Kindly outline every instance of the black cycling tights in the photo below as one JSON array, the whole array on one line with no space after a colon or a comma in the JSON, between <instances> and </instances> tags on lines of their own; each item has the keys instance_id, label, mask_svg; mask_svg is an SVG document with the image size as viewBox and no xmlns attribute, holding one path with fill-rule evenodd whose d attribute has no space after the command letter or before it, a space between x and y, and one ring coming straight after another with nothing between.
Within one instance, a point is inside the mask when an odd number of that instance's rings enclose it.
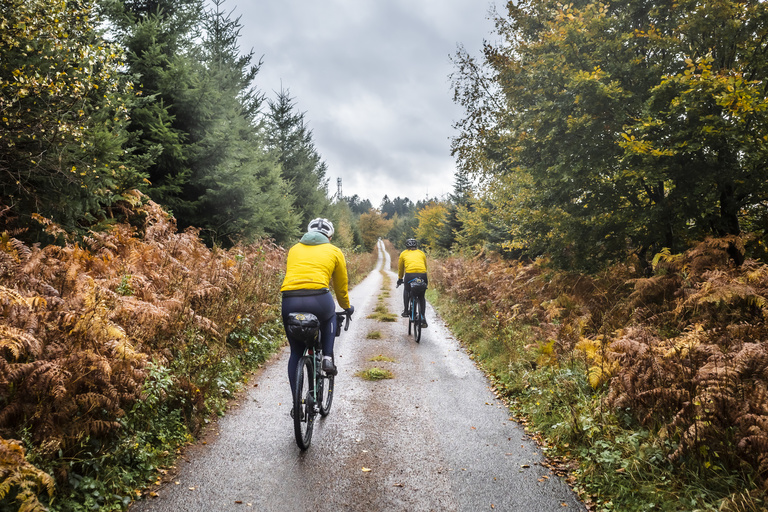
<instances>
[{"instance_id":1,"label":"black cycling tights","mask_svg":"<svg viewBox=\"0 0 768 512\"><path fill-rule=\"evenodd\" d=\"M319 295L282 297L282 316L284 324L288 314L294 312L302 312L311 313L318 317L321 323L321 337L324 356L333 356L333 351L336 327L336 307L332 294L330 292ZM299 360L303 354L305 347L303 343L294 340L286 333L291 350L288 366L288 375L292 392L295 390L296 370Z\"/></svg>"}]
</instances>

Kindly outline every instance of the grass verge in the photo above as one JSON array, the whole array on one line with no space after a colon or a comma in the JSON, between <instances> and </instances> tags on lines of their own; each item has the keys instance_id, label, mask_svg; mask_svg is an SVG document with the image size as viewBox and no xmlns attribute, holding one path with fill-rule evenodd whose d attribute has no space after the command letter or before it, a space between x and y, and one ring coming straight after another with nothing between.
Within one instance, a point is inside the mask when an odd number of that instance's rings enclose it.
<instances>
[{"instance_id":1,"label":"grass verge","mask_svg":"<svg viewBox=\"0 0 768 512\"><path fill-rule=\"evenodd\" d=\"M365 380L370 381L376 381L390 379L394 379L394 374L389 370L375 367L364 370L358 371L355 375Z\"/></svg>"},{"instance_id":2,"label":"grass verge","mask_svg":"<svg viewBox=\"0 0 768 512\"><path fill-rule=\"evenodd\" d=\"M427 297L493 384L498 394L506 400L512 413L539 442L555 473L563 476L593 511L734 511L754 512L767 510L763 492L755 487L750 468L730 473L717 466L702 467L694 461L684 461L673 464L666 455L674 450L672 437L665 431L652 431L637 424L627 412L610 410L603 405L605 392L602 388L593 389L586 378L587 372L582 360L576 358L556 360L547 352L546 347L536 343L531 331L523 324L503 329L495 318L482 315L478 307L437 293L431 288Z\"/></svg>"}]
</instances>

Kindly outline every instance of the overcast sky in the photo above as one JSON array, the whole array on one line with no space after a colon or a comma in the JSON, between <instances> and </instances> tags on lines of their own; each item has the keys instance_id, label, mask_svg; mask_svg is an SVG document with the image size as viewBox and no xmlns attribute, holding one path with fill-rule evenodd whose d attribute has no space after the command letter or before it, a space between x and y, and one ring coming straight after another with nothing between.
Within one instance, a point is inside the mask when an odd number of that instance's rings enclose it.
<instances>
[{"instance_id":1,"label":"overcast sky","mask_svg":"<svg viewBox=\"0 0 768 512\"><path fill-rule=\"evenodd\" d=\"M454 69L450 60L461 43L471 54L480 55L483 40L492 39L493 24L487 13L493 4L503 11L504 0L258 0L228 0L223 7L234 10L232 17L241 16L241 50L254 52L256 61L263 56L263 65L257 79L257 88L273 100L281 87L289 91L312 131L317 150L328 165L329 191L335 193L338 178L342 178L343 196L358 195L378 208L385 193L391 198L407 197L414 201L428 197L440 197L453 191L455 163L450 154L450 139L455 133L453 123L462 117L462 109L453 103L449 75Z\"/></svg>"}]
</instances>

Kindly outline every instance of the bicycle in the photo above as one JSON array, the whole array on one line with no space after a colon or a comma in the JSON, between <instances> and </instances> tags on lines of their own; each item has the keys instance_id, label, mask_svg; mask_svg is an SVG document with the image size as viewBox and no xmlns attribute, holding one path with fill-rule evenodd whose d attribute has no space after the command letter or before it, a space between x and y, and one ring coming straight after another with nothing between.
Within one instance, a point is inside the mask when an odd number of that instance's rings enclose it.
<instances>
[{"instance_id":1,"label":"bicycle","mask_svg":"<svg viewBox=\"0 0 768 512\"><path fill-rule=\"evenodd\" d=\"M325 373L322 369L322 342L320 330L320 321L314 314L308 313L296 312L289 314L286 325L292 337L304 343L305 349L297 367L296 386L293 395L293 403L292 412L296 442L302 451L310 447L315 418L318 413L323 417L329 414L333 398L334 376ZM348 330L352 312L336 312L337 319L336 338L340 335L342 321L346 318L344 330Z\"/></svg>"},{"instance_id":2,"label":"bicycle","mask_svg":"<svg viewBox=\"0 0 768 512\"><path fill-rule=\"evenodd\" d=\"M421 342L422 324L424 317L424 312L421 307L420 297L423 295L427 288L427 282L418 277L410 281L409 308L409 313L408 334L410 335L412 330L417 343Z\"/></svg>"}]
</instances>

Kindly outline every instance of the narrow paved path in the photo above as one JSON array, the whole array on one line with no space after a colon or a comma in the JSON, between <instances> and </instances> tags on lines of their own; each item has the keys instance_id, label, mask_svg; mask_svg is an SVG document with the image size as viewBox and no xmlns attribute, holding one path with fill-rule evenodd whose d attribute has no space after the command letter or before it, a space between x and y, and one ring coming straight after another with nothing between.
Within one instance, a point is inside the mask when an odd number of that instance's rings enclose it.
<instances>
[{"instance_id":1,"label":"narrow paved path","mask_svg":"<svg viewBox=\"0 0 768 512\"><path fill-rule=\"evenodd\" d=\"M331 415L316 422L312 446L302 453L295 444L289 411L291 400L287 377L287 348L265 367L239 405L218 422L217 429L206 445L197 445L179 464L179 473L158 491L158 497L135 503L130 512L169 511L209 512L230 511L526 511L586 510L567 486L543 465L540 450L525 434L521 426L509 420L506 408L494 397L488 383L428 304L427 317L430 322L419 345L407 333L406 319L391 323L368 319L381 295L391 313L402 312L402 288L395 289L396 274L390 271L389 256L380 244L378 268L350 293L356 312L349 330L336 340L337 379ZM375 382L364 381L354 373L375 366L393 371L394 379ZM376 355L390 357L394 362L370 361ZM369 333L379 331L381 339L368 339Z\"/></svg>"}]
</instances>

